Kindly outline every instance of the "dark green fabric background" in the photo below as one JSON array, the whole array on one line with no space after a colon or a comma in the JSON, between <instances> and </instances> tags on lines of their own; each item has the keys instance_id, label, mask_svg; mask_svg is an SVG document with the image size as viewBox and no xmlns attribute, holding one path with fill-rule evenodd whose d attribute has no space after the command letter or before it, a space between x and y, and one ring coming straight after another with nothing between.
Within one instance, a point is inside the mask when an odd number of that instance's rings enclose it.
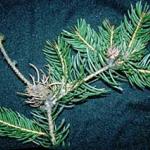
<instances>
[{"instance_id":1,"label":"dark green fabric background","mask_svg":"<svg viewBox=\"0 0 150 150\"><path fill-rule=\"evenodd\" d=\"M42 50L46 39L53 40L58 36L62 29L66 29L70 26L75 24L78 18L85 18L87 22L97 30L96 26L101 24L103 19L108 18L113 24L118 25L129 7L130 7L130 3L135 4L136 0L59 0L0 0L0 30L6 37L6 41L5 46L9 55L12 59L16 60L19 68L26 76L34 71L27 64L32 63L41 69L45 63L46 64ZM146 150L150 150L150 92L148 89L143 91L136 88L132 88L127 84L121 84L124 88L123 94L113 90L106 98L99 98L91 99L87 102L63 113L61 117L65 117L67 121L71 123L71 130L68 140L70 142L70 146L69 150ZM24 100L16 95L16 91L23 91L24 87L23 83L19 81L12 71L5 62L1 54L0 55L0 105L10 108L30 117L30 109L24 102ZM26 148L36 149L38 147L33 144L22 144L13 139L5 138L0 138L0 150L8 150ZM150 1L146 1L150 4Z\"/></svg>"}]
</instances>

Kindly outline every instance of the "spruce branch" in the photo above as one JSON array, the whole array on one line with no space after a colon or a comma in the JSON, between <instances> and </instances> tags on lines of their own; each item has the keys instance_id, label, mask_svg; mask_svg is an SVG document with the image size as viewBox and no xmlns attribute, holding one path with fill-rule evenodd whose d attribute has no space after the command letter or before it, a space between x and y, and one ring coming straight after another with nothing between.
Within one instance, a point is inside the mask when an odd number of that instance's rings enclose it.
<instances>
[{"instance_id":1,"label":"spruce branch","mask_svg":"<svg viewBox=\"0 0 150 150\"><path fill-rule=\"evenodd\" d=\"M38 137L47 137L47 134L34 122L28 119L24 116L19 114L20 113L15 112L10 109L4 108L5 107L0 107L0 135L3 136L13 137L23 141L26 142L34 141L39 142L35 139Z\"/></svg>"},{"instance_id":2,"label":"spruce branch","mask_svg":"<svg viewBox=\"0 0 150 150\"><path fill-rule=\"evenodd\" d=\"M51 140L44 140L48 142L40 141L40 144L44 146L44 147L55 146L59 143L60 145L65 139L66 136L67 138L69 126L62 128L63 129L62 133L59 129L59 137L56 133L56 136L58 136L56 140L55 135L54 123L52 114L53 105L55 103L51 95L52 94L50 89L55 86L58 85L62 85L62 83L56 82L50 83L49 85L49 76L48 76L42 71L40 72L36 66L30 63L29 65L34 69L37 75L37 81L34 76L30 74L30 75L32 82L31 84L16 67L11 60L7 54L2 44L3 38L2 36L1 39L2 39L0 45L1 51L8 63L12 69L16 74L27 86L25 92L26 93L17 93L19 94L27 97L26 103L30 104L30 106L34 107L38 107L42 105L43 105L46 112L47 112L48 130L50 135L47 134L46 136L50 137ZM9 126L9 128L14 128L22 131L29 132L36 134L40 134L40 131L39 133L33 130L34 131L31 130L16 126L12 124L2 121L0 121L3 125ZM65 65L62 57L60 57L65 69L66 66ZM39 141L35 140L34 143L39 144ZM56 47L58 51L58 55L60 55L58 47ZM61 125L64 126L64 123ZM53 115L57 115L55 114L53 114ZM30 139L27 140L30 141ZM16 118L17 120L17 115ZM3 134L6 135L8 134ZM42 77L41 75L42 73Z\"/></svg>"},{"instance_id":3,"label":"spruce branch","mask_svg":"<svg viewBox=\"0 0 150 150\"><path fill-rule=\"evenodd\" d=\"M140 17L139 20L139 21L135 30L132 36L128 46L130 48L132 45L135 39L137 33L140 28L140 27L142 23L142 21L145 15L145 13L143 12Z\"/></svg>"},{"instance_id":4,"label":"spruce branch","mask_svg":"<svg viewBox=\"0 0 150 150\"><path fill-rule=\"evenodd\" d=\"M150 14L149 7L146 3L143 8L140 1L136 5L135 9L131 5L131 11L128 11L128 17L124 16L124 20L120 26L116 28L110 24L108 20L105 20L99 28L99 32L98 34L90 27L91 26L84 21L86 20L81 19L77 22L77 26L73 27L73 31L69 32L64 30L62 34L66 42L70 44L75 50L82 54L82 58L80 58L84 60L84 65L86 69L89 73L97 72L99 68L102 68L108 64L115 61L115 65L103 73L99 74L100 78L105 82L115 88L120 89L118 79L119 81L118 74L120 78L121 76L121 80L126 77L132 85L136 85L141 88L149 87L149 83L145 80L144 74L150 71L145 69L147 68L143 68L143 66L139 66L141 59L145 56L146 52L146 45L148 44L150 31L149 29L150 25ZM83 37L77 36L77 33ZM133 77L133 80L129 79L129 78ZM140 82L144 82L141 85ZM94 51L91 50L94 48ZM90 42L90 47L89 45Z\"/></svg>"},{"instance_id":5,"label":"spruce branch","mask_svg":"<svg viewBox=\"0 0 150 150\"><path fill-rule=\"evenodd\" d=\"M74 32L69 32L65 30L63 30L64 39L66 39L67 38L67 42L72 45L75 50L79 50L80 52L84 52L85 50L85 48L87 48L92 51L96 51L97 47L97 44L99 43L95 44L94 45L94 41L97 42L98 42L98 39L99 38L96 32L92 29L91 28L89 24L87 25L84 19L81 19L77 21L77 26L74 27ZM88 34L87 32L88 30ZM70 37L68 38L66 37Z\"/></svg>"},{"instance_id":6,"label":"spruce branch","mask_svg":"<svg viewBox=\"0 0 150 150\"><path fill-rule=\"evenodd\" d=\"M82 42L90 49L94 51L95 51L95 48L86 41L86 39L84 39L80 33L77 28L76 29L75 33L80 40ZM64 32L65 32L65 31L64 30Z\"/></svg>"},{"instance_id":7,"label":"spruce branch","mask_svg":"<svg viewBox=\"0 0 150 150\"><path fill-rule=\"evenodd\" d=\"M124 17L123 21L119 27L116 27L107 20L103 20L102 26L99 26L99 31L97 32L83 19L78 20L76 25L72 31L63 31L56 41L53 42L47 41L43 51L45 55L48 65L48 74L44 73L43 71L38 69L35 65L31 64L30 65L35 71L37 75L37 80L34 75L29 74L31 78L31 82L26 79L15 66L7 54L2 44L3 38L4 37L0 36L0 48L2 53L6 59L7 62L16 74L27 86L24 93L20 93L27 97L26 102L30 104L31 107L36 107L36 111L32 113L37 126L39 127L39 130L31 129L27 127L17 126L18 124L11 122L11 118L7 117L7 113L5 113L0 122L5 126L7 125L11 128L15 128L17 130L21 130L21 132L31 132L30 136L36 137L36 140L33 140L28 137L27 141L32 141L45 147L56 146L63 144L69 133L69 123L66 127L64 119L62 121L59 126L56 124L58 116L62 111L64 107L73 107L76 103L81 102L92 96L103 95L107 93L110 89L98 88L93 85L97 80L101 80L113 88L121 90L120 82L125 79L129 81L131 85L135 85L141 88L150 87L150 54L146 51L147 45L150 39L149 37L150 31L150 14L149 7L146 3L143 7L139 1L135 7L131 6L131 11L128 11L128 15ZM34 121L28 120L26 121L30 123ZM15 137L20 138L13 132ZM18 116L13 116L17 120ZM7 133L2 135L12 135ZM5 115L7 119L5 121Z\"/></svg>"},{"instance_id":8,"label":"spruce branch","mask_svg":"<svg viewBox=\"0 0 150 150\"><path fill-rule=\"evenodd\" d=\"M79 50L80 53L84 53L85 61L85 62L84 66L88 66L84 68L90 73L88 74L95 74L95 72L99 72L99 69L101 69L106 66L113 63L117 65L115 62L120 52L119 49L114 47L113 42L114 44L113 39L115 32L114 26L111 26L109 22L106 19L103 23L104 29L102 28L99 29L102 30L101 35L103 32L103 36L102 37L99 35L92 29L90 27L83 19L81 19L78 21L78 25L72 33L70 33L67 31L63 31L63 33L65 41L72 45L77 50ZM112 75L110 70L109 69L114 68L115 68L113 64L105 73L102 72L101 74L98 73L104 81L107 82L115 88L120 89L119 85L115 80ZM84 43L82 43L82 40L79 44L77 37L76 39L76 30L79 30L81 35L85 36L84 39L88 39L91 44L91 48L95 46L95 51L91 51L91 49ZM84 47L82 45L82 51L78 49L80 49L81 42ZM91 37L91 32L89 31L93 31L93 35ZM108 71L109 73L110 78L108 78Z\"/></svg>"},{"instance_id":9,"label":"spruce branch","mask_svg":"<svg viewBox=\"0 0 150 150\"><path fill-rule=\"evenodd\" d=\"M44 49L43 50L44 53L49 66L49 72L52 79L52 80L61 81L67 82L67 81L69 77L70 71L68 71L71 67L71 62L70 64L71 59L70 54L70 49L69 45L65 42L64 41L61 37L58 37L57 41L55 42L46 41L46 44Z\"/></svg>"},{"instance_id":10,"label":"spruce branch","mask_svg":"<svg viewBox=\"0 0 150 150\"><path fill-rule=\"evenodd\" d=\"M61 125L56 126L56 121L58 117L63 110L63 107L58 107L58 105L52 106L49 101L46 101L46 108L42 109L38 109L33 111L32 113L35 120L39 126L45 130L46 130L47 134L49 137L50 141L46 142L45 148L46 147L55 147L60 145L65 144L64 142L67 137L69 133L69 126L71 125L65 125L65 120L63 119L60 124Z\"/></svg>"},{"instance_id":11,"label":"spruce branch","mask_svg":"<svg viewBox=\"0 0 150 150\"><path fill-rule=\"evenodd\" d=\"M136 57L140 59L144 55L141 53L145 52L141 49L144 49L149 41L150 39L148 35L150 34L149 26L150 26L149 22L150 18L150 14L149 7L146 3L144 6L142 6L141 1L136 4L135 8L135 10L131 4L131 11L128 11L128 16L126 16L125 15L124 20L122 23L118 28L118 35L117 37L120 44L126 43L126 48L127 53L131 53L130 55L135 58ZM141 55L141 57L137 57L138 55ZM140 47L140 44L142 44L142 47ZM141 43L138 45L136 44ZM135 48L136 46L136 50Z\"/></svg>"}]
</instances>

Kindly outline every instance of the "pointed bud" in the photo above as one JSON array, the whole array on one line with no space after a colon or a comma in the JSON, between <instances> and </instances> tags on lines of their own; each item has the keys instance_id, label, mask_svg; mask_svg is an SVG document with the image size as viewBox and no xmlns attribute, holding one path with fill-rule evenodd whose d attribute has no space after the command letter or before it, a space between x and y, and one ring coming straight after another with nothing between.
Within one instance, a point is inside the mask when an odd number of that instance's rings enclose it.
<instances>
[{"instance_id":1,"label":"pointed bud","mask_svg":"<svg viewBox=\"0 0 150 150\"><path fill-rule=\"evenodd\" d=\"M108 58L113 60L117 58L118 57L120 52L118 48L114 47L110 47L107 52L107 54Z\"/></svg>"}]
</instances>

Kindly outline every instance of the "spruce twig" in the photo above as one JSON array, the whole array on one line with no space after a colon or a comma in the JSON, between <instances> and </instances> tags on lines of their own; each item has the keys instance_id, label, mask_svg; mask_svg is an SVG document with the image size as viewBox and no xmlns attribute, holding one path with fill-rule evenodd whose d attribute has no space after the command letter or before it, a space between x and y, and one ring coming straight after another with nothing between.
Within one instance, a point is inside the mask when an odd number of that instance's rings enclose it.
<instances>
[{"instance_id":1,"label":"spruce twig","mask_svg":"<svg viewBox=\"0 0 150 150\"><path fill-rule=\"evenodd\" d=\"M52 104L50 104L50 101L47 101L45 102L46 108L48 119L49 133L51 137L52 144L55 145L56 141L55 135L54 132L54 126L52 116Z\"/></svg>"},{"instance_id":2,"label":"spruce twig","mask_svg":"<svg viewBox=\"0 0 150 150\"><path fill-rule=\"evenodd\" d=\"M12 69L15 73L21 80L22 81L28 86L32 85L31 84L24 76L18 69L15 65L15 63L13 63L13 62L7 54L4 48L2 43L4 40L4 36L2 35L0 35L0 50L7 62Z\"/></svg>"}]
</instances>

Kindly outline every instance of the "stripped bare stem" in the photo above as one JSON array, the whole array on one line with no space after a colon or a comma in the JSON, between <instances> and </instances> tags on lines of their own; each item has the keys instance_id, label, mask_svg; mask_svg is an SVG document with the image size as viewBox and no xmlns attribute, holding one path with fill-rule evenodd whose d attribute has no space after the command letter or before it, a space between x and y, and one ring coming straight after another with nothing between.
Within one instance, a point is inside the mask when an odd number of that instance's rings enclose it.
<instances>
[{"instance_id":1,"label":"stripped bare stem","mask_svg":"<svg viewBox=\"0 0 150 150\"><path fill-rule=\"evenodd\" d=\"M15 73L21 80L22 81L28 86L32 85L31 84L24 76L18 69L10 58L6 52L4 47L2 43L4 39L4 36L0 35L0 50L6 60L8 64L12 69Z\"/></svg>"}]
</instances>

